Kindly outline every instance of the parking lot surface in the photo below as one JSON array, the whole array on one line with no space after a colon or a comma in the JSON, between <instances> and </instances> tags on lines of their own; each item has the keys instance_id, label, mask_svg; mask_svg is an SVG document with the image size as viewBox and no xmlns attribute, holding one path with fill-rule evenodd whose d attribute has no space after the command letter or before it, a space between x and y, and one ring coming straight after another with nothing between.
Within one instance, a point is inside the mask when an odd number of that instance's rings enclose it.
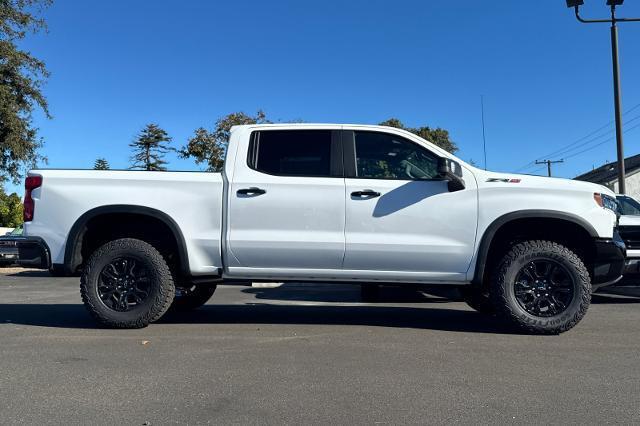
<instances>
[{"instance_id":1,"label":"parking lot surface","mask_svg":"<svg viewBox=\"0 0 640 426\"><path fill-rule=\"evenodd\" d=\"M106 423L135 424L233 424L330 423L381 424L470 423L640 423L640 299L596 295L588 316L574 329L560 336L530 336L509 334L497 321L469 310L464 303L452 302L415 291L384 289L381 303L362 304L357 286L286 285L279 288L262 288L221 286L207 306L188 314L168 314L160 322L140 330L113 330L97 328L80 302L77 278L52 278L43 273L27 271L0 275L0 418L3 424Z\"/></svg>"}]
</instances>

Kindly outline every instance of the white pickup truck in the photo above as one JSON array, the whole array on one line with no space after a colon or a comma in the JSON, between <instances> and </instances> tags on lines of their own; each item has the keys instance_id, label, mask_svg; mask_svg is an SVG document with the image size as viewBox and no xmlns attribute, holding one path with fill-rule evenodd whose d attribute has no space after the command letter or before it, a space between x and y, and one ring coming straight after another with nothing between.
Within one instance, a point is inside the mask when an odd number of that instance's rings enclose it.
<instances>
[{"instance_id":1,"label":"white pickup truck","mask_svg":"<svg viewBox=\"0 0 640 426\"><path fill-rule=\"evenodd\" d=\"M126 328L141 327L159 319L169 308L194 308L207 302L218 283L240 281L308 281L368 284L436 284L461 286L469 304L478 311L493 314L526 333L560 333L573 327L587 312L592 288L615 282L622 276L625 246L614 230L616 219L614 194L604 187L579 181L489 172L475 168L434 145L406 131L378 126L315 124L243 125L232 129L223 173L118 171L32 170L26 180L24 240L19 244L20 263L70 273L81 272L81 296L90 313L103 325Z\"/></svg>"}]
</instances>

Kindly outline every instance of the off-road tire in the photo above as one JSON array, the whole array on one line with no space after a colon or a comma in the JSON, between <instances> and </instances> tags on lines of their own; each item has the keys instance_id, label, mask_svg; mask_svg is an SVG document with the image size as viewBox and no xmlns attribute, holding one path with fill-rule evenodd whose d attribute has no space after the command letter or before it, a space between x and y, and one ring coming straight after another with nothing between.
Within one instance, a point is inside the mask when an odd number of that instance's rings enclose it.
<instances>
[{"instance_id":1,"label":"off-road tire","mask_svg":"<svg viewBox=\"0 0 640 426\"><path fill-rule=\"evenodd\" d=\"M113 328L142 328L159 319L170 307L175 294L175 289L171 271L162 255L152 245L140 240L129 238L124 238L111 241L98 248L90 257L85 266L81 279L80 289L83 302L90 314L102 325ZM149 274L150 280L149 294L144 303L129 311L119 312L107 307L99 297L98 290L99 275L105 266L115 259L125 256L134 258L145 266Z\"/></svg>"},{"instance_id":2,"label":"off-road tire","mask_svg":"<svg viewBox=\"0 0 640 426\"><path fill-rule=\"evenodd\" d=\"M460 291L464 301L473 309L480 313L487 315L492 315L496 313L490 297L489 293L478 287L474 286L464 286Z\"/></svg>"},{"instance_id":3,"label":"off-road tire","mask_svg":"<svg viewBox=\"0 0 640 426\"><path fill-rule=\"evenodd\" d=\"M583 318L587 311L591 300L591 285L590 274L580 257L570 249L555 242L539 240L533 240L520 243L513 246L503 258L494 271L491 282L491 300L497 315L509 325L519 331L531 334L559 334L572 328ZM547 259L558 263L563 266L573 281L573 298L565 310L554 316L544 317L530 314L519 304L515 296L515 281L517 273L530 261Z\"/></svg>"},{"instance_id":4,"label":"off-road tire","mask_svg":"<svg viewBox=\"0 0 640 426\"><path fill-rule=\"evenodd\" d=\"M204 286L198 285L188 289L176 289L176 295L171 306L171 310L180 311L190 311L198 308L205 304L213 295L216 289L215 285Z\"/></svg>"}]
</instances>

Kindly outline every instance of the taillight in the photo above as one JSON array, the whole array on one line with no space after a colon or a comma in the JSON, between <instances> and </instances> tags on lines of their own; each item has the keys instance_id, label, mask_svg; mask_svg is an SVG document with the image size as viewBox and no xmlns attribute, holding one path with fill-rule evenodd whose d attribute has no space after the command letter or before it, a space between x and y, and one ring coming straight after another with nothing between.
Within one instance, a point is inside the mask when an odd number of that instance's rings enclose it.
<instances>
[{"instance_id":1,"label":"taillight","mask_svg":"<svg viewBox=\"0 0 640 426\"><path fill-rule=\"evenodd\" d=\"M32 191L42 185L43 180L42 176L36 175L28 176L25 181L25 193L23 214L23 218L24 222L28 222L33 220L34 216L35 203L32 197Z\"/></svg>"}]
</instances>

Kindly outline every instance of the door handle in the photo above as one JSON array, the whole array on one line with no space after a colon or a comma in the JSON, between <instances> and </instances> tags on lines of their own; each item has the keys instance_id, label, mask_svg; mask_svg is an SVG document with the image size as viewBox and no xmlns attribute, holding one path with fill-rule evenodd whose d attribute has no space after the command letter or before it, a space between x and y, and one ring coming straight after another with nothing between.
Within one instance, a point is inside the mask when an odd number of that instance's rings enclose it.
<instances>
[{"instance_id":1,"label":"door handle","mask_svg":"<svg viewBox=\"0 0 640 426\"><path fill-rule=\"evenodd\" d=\"M367 189L359 191L355 191L351 193L351 196L356 197L365 197L372 198L379 197L382 193L378 192L368 189Z\"/></svg>"},{"instance_id":2,"label":"door handle","mask_svg":"<svg viewBox=\"0 0 640 426\"><path fill-rule=\"evenodd\" d=\"M255 187L251 187L249 188L245 188L237 190L237 194L240 195L261 195L266 193L266 190L259 188Z\"/></svg>"}]
</instances>

